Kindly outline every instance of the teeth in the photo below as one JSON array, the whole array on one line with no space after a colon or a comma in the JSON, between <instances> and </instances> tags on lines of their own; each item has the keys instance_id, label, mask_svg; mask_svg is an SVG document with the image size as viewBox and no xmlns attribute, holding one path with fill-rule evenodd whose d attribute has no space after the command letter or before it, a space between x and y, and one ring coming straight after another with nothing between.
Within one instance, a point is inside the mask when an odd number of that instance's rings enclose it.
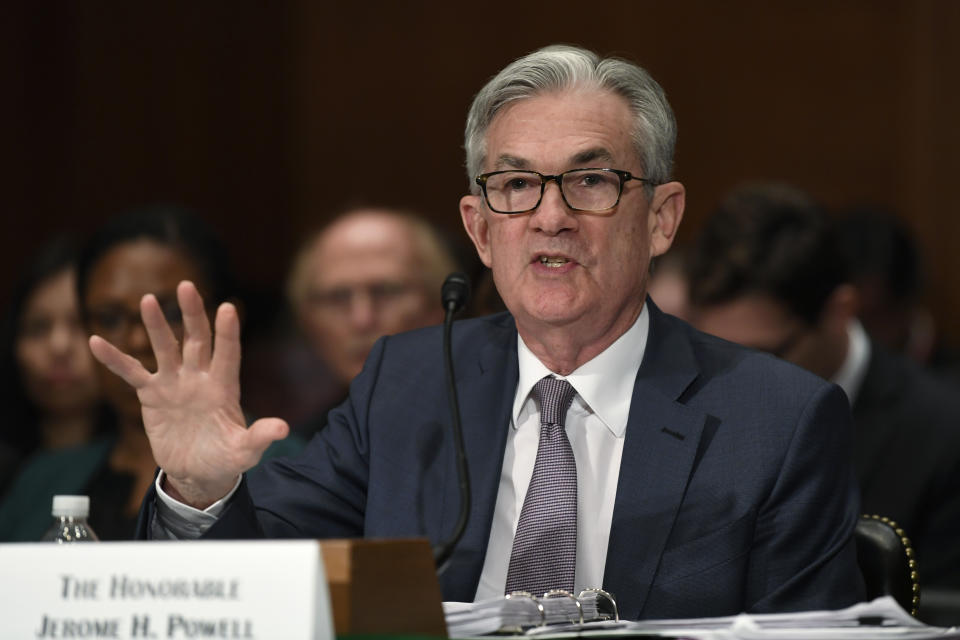
<instances>
[{"instance_id":1,"label":"teeth","mask_svg":"<svg viewBox=\"0 0 960 640\"><path fill-rule=\"evenodd\" d=\"M540 260L541 264L551 267L559 267L568 262L568 259L560 257L541 256Z\"/></svg>"}]
</instances>

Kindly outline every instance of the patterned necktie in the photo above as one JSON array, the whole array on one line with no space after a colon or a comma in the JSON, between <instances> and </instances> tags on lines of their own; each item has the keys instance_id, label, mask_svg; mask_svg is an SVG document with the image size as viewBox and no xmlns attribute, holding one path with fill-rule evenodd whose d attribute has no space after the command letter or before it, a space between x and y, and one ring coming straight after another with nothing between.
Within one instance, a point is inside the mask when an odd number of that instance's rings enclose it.
<instances>
[{"instance_id":1,"label":"patterned necktie","mask_svg":"<svg viewBox=\"0 0 960 640\"><path fill-rule=\"evenodd\" d=\"M577 518L577 474L574 454L564 429L565 417L576 391L567 381L546 376L535 385L533 392L540 401L541 424L538 448L532 477L524 500L512 549L506 583L506 592L527 591L538 597L552 589L573 590L576 562Z\"/></svg>"}]
</instances>

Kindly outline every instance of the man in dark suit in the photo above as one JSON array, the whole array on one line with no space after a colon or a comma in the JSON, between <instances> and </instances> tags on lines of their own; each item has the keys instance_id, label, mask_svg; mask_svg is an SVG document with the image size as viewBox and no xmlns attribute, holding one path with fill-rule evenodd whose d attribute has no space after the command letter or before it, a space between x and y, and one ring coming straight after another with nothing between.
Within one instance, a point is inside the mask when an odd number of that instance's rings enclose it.
<instances>
[{"instance_id":1,"label":"man in dark suit","mask_svg":"<svg viewBox=\"0 0 960 640\"><path fill-rule=\"evenodd\" d=\"M842 386L850 402L855 425L854 460L864 512L889 517L905 530L916 551L921 585L960 588L960 402L950 388L903 357L891 353L867 336L857 319L857 290L849 283L836 229L824 212L808 195L782 184L756 184L737 189L709 216L691 259L689 277L695 324L704 331L776 354Z\"/></svg>"},{"instance_id":2,"label":"man in dark suit","mask_svg":"<svg viewBox=\"0 0 960 640\"><path fill-rule=\"evenodd\" d=\"M480 91L467 118L467 169L474 186L459 204L465 226L510 313L464 322L455 327L453 348L467 454L474 483L471 521L441 580L445 598L465 600L498 596L508 589L604 587L616 593L625 618L687 616L842 607L863 597L851 539L859 508L849 459L850 419L840 390L786 363L711 338L658 311L645 297L649 261L669 248L683 214L685 187L670 179L676 125L662 89L643 69L573 47L549 47L513 62ZM279 418L243 425L236 390L239 344L235 310L223 305L217 316L215 350L195 287L184 282L179 291L185 329L181 351L151 296L142 303L143 320L158 356L159 371L153 375L97 337L90 339L95 355L138 389L156 458L163 470L146 502L146 527L154 536L427 536L435 543L449 535L458 507L451 437L447 432L439 329L427 329L380 340L341 406L301 458L273 465L266 473L242 477L268 443L287 432Z\"/></svg>"}]
</instances>

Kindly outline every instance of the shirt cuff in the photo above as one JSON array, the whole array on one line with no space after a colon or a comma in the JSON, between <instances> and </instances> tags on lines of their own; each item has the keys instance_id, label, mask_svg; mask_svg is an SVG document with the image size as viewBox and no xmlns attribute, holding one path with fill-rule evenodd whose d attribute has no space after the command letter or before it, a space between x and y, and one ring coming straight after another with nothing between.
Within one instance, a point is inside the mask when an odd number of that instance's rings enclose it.
<instances>
[{"instance_id":1,"label":"shirt cuff","mask_svg":"<svg viewBox=\"0 0 960 640\"><path fill-rule=\"evenodd\" d=\"M171 497L163 491L162 484L166 474L162 469L155 480L155 487L157 496L156 507L156 518L153 524L161 529L166 535L159 537L178 539L196 539L202 536L216 521L226 507L230 499L236 492L242 480L242 475L239 475L233 488L223 497L212 504L203 511L180 502Z\"/></svg>"}]
</instances>

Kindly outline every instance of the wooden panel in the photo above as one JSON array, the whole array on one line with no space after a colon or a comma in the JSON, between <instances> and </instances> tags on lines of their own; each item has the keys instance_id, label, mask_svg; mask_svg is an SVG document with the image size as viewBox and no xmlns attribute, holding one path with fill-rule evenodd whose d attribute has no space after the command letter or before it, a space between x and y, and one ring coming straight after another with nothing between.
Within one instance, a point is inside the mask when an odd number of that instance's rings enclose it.
<instances>
[{"instance_id":1,"label":"wooden panel","mask_svg":"<svg viewBox=\"0 0 960 640\"><path fill-rule=\"evenodd\" d=\"M677 174L689 187L688 213L680 237L689 240L712 205L738 181L761 178L790 179L835 207L867 200L897 208L919 234L932 267L931 295L939 320L959 340L953 184L960 152L957 127L960 8L952 1L852 0L848 2L611 1L585 9L581 2L559 1L548 11L531 3L323 3L295 0L278 5L173 2L154 5L94 2L47 6L35 3L7 10L1 23L11 92L2 108L14 141L1 169L10 180L3 219L0 300L4 300L15 268L52 228L70 224L88 230L113 213L150 200L178 201L201 210L223 231L243 277L263 300L274 303L297 238L344 206L361 201L417 208L460 236L457 201L467 187L461 148L464 115L475 90L507 61L548 42L566 41L633 58L647 66L666 88L680 120Z\"/></svg>"},{"instance_id":2,"label":"wooden panel","mask_svg":"<svg viewBox=\"0 0 960 640\"><path fill-rule=\"evenodd\" d=\"M944 1L928 0L918 3L909 52L912 65L908 70L914 89L911 99L908 137L911 143L903 158L903 165L911 174L912 190L901 210L921 241L925 253L928 278L926 296L941 330L955 345L960 344L960 253L957 248L960 237L960 199L957 194L957 185L960 174L960 128L956 124L960 111L960 40L956 37L960 26L960 3Z\"/></svg>"},{"instance_id":3,"label":"wooden panel","mask_svg":"<svg viewBox=\"0 0 960 640\"><path fill-rule=\"evenodd\" d=\"M413 634L446 636L446 627L441 604L441 594L428 541L424 539L369 539L365 540L322 540L321 546L330 592L337 636L367 634Z\"/></svg>"}]
</instances>

